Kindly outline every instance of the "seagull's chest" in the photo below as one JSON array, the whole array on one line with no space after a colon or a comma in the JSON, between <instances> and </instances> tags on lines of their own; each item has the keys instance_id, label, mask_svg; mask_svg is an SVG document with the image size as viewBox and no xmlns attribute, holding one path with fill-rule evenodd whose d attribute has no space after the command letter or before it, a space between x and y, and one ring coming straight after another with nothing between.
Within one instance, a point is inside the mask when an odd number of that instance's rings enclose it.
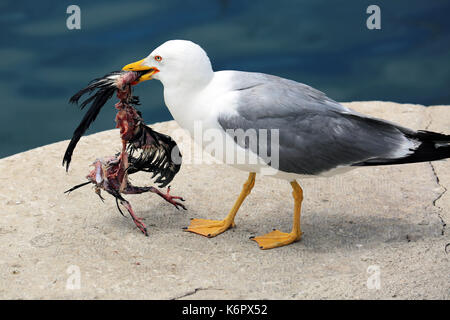
<instances>
[{"instance_id":1,"label":"seagull's chest","mask_svg":"<svg viewBox=\"0 0 450 320\"><path fill-rule=\"evenodd\" d=\"M194 129L201 127L202 130L215 129L219 127L217 120L219 114L222 106L229 104L229 98L217 94L215 95L206 90L194 95L186 93L171 91L164 92L165 102L169 110L174 118L181 127L187 130L192 134L194 133Z\"/></svg>"}]
</instances>

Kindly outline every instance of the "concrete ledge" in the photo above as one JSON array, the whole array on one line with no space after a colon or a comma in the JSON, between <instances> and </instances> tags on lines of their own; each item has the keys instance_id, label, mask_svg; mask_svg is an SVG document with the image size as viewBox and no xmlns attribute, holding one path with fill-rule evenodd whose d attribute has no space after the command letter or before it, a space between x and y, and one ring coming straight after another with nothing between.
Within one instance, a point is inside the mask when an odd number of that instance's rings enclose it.
<instances>
[{"instance_id":1,"label":"concrete ledge","mask_svg":"<svg viewBox=\"0 0 450 320\"><path fill-rule=\"evenodd\" d=\"M247 238L278 228L287 231L291 228L292 198L289 184L269 177L257 177L255 188L242 207L236 218L237 227L215 238L207 239L181 230L191 217L224 218L239 192L248 174L223 165L200 165L186 164L172 183L172 192L187 199L188 212L178 211L153 195L127 196L137 213L149 227L148 239L136 230L131 220L123 218L116 210L114 199L107 195L103 204L88 186L67 196L63 191L84 180L89 165L96 157L109 155L120 149L118 130L111 130L82 138L74 154L74 160L68 175L60 164L68 141L56 143L11 156L0 160L0 298L7 299L190 299L260 299L363 298L450 299L450 254L445 254L445 247L450 241L449 233L445 226L450 220L450 161L386 167L361 168L337 177L300 181L305 191L302 221L303 239L295 244L274 250L262 251ZM355 102L345 104L353 109L411 127L450 133L450 106L424 106L381 102ZM379 290L367 288L369 266L379 266L381 283ZM179 127L171 121L152 125L156 130L170 134ZM78 267L80 272L80 288L72 290L67 286ZM149 184L146 175L132 176L137 185ZM181 144L183 154L189 154L186 143Z\"/></svg>"}]
</instances>

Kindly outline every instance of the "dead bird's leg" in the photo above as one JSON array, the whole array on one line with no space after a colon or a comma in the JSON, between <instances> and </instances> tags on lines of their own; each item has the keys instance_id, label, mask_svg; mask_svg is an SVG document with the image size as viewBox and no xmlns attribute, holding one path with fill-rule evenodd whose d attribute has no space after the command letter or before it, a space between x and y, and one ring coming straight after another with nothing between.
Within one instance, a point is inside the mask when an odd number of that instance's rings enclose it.
<instances>
[{"instance_id":1,"label":"dead bird's leg","mask_svg":"<svg viewBox=\"0 0 450 320\"><path fill-rule=\"evenodd\" d=\"M178 207L184 208L182 209L187 210L185 206L181 203L174 200L178 200L185 201L182 197L170 195L170 186L169 186L166 194L163 193L156 188L149 186L151 187L139 187L128 184L126 188L122 191L122 193L127 194L139 194L147 192L151 192L156 194L163 198L165 200L173 205L178 209L180 208Z\"/></svg>"},{"instance_id":2,"label":"dead bird's leg","mask_svg":"<svg viewBox=\"0 0 450 320\"><path fill-rule=\"evenodd\" d=\"M167 189L167 191L165 194L159 191L158 189L154 188L153 187L154 190L152 191L160 196L165 200L173 205L178 209L179 209L178 206L179 206L185 210L187 210L185 206L179 202L178 202L174 200L178 200L185 201L182 197L170 195L170 185Z\"/></svg>"},{"instance_id":3,"label":"dead bird's leg","mask_svg":"<svg viewBox=\"0 0 450 320\"><path fill-rule=\"evenodd\" d=\"M120 182L120 186L119 189L121 193L126 187L128 182L128 178L127 169L129 165L128 160L128 154L126 150L126 143L123 139L122 141L123 147L119 159L118 180Z\"/></svg>"},{"instance_id":4,"label":"dead bird's leg","mask_svg":"<svg viewBox=\"0 0 450 320\"><path fill-rule=\"evenodd\" d=\"M101 192L101 188L99 187L95 187L95 193L98 195L102 202L104 202L105 199L102 197Z\"/></svg>"},{"instance_id":5,"label":"dead bird's leg","mask_svg":"<svg viewBox=\"0 0 450 320\"><path fill-rule=\"evenodd\" d=\"M148 236L147 229L145 225L142 221L142 218L140 218L135 215L133 210L130 204L127 200L123 199L125 200L119 200L121 203L128 211L134 222L139 229L143 232L145 236Z\"/></svg>"},{"instance_id":6,"label":"dead bird's leg","mask_svg":"<svg viewBox=\"0 0 450 320\"><path fill-rule=\"evenodd\" d=\"M134 211L131 206L131 205L127 200L123 198L117 189L113 188L111 188L112 186L108 184L106 184L106 186L105 190L116 198L116 202L118 201L126 208L135 224L141 231L144 235L148 236L146 225L143 223L142 218L137 217L134 212ZM121 211L119 206L117 205L119 212L123 215L122 211Z\"/></svg>"}]
</instances>

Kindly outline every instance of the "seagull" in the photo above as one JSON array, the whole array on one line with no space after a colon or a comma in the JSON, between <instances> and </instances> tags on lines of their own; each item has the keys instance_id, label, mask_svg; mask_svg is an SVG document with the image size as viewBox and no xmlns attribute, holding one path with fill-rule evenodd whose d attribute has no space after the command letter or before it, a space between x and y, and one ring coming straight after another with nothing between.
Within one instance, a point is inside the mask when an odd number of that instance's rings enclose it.
<instances>
[{"instance_id":1,"label":"seagull","mask_svg":"<svg viewBox=\"0 0 450 320\"><path fill-rule=\"evenodd\" d=\"M226 142L214 147L202 144L212 155L230 165L250 173L235 204L223 220L193 219L185 230L208 237L213 237L235 226L234 219L241 205L254 186L256 174L270 172L273 177L285 180L291 184L294 203L293 224L291 232L282 232L276 229L264 235L250 238L258 243L260 250L284 246L300 240L302 235L300 221L303 190L296 180L321 176L330 176L363 166L394 165L438 160L450 158L450 135L421 130L415 131L388 121L368 116L350 109L329 98L323 93L305 84L268 74L227 70L214 72L208 54L198 45L188 40L170 40L159 46L145 58L122 68L127 71L151 71L141 77L138 82L154 79L161 81L164 87L164 101L174 119L193 136L196 125L200 124L203 131L209 130ZM256 132L257 143L249 143L251 135L240 137L235 133L239 131ZM232 151L236 152L234 159L243 156L248 162L229 161L227 154ZM276 143L268 145L272 137ZM223 153L218 151L222 145Z\"/></svg>"}]
</instances>

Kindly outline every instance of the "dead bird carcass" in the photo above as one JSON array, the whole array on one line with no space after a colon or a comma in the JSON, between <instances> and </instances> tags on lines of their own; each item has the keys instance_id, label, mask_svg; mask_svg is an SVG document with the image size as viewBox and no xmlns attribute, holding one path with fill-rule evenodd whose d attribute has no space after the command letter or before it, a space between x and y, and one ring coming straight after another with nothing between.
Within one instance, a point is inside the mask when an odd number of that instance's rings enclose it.
<instances>
[{"instance_id":1,"label":"dead bird carcass","mask_svg":"<svg viewBox=\"0 0 450 320\"><path fill-rule=\"evenodd\" d=\"M119 202L126 207L137 227L147 236L147 230L141 219L136 217L128 201L123 198L121 194L138 194L146 192L156 193L177 208L180 207L186 210L185 206L175 200L185 201L180 197L169 195L170 186L165 194L154 187L139 187L131 185L128 179L128 175L138 172L147 172L152 174L152 178L156 178L155 183L162 187L167 186L178 172L181 166L181 154L175 141L169 136L158 132L145 125L141 114L134 106L139 104L139 98L132 95L132 86L138 82L140 77L151 72L115 71L93 81L86 87L70 98L70 102L78 104L82 96L89 95L86 99L79 104L82 110L90 103L90 107L75 131L64 155L63 163L68 171L75 147L80 139L98 115L101 109L115 92L120 101L114 105L118 111L116 117L116 128L119 128L122 145L121 152L114 156L99 158L94 162L94 168L87 177L88 181L78 185L66 191L68 193L82 186L93 183L97 194L103 199L100 194L100 190L104 190L115 197L117 205L120 211Z\"/></svg>"}]
</instances>

